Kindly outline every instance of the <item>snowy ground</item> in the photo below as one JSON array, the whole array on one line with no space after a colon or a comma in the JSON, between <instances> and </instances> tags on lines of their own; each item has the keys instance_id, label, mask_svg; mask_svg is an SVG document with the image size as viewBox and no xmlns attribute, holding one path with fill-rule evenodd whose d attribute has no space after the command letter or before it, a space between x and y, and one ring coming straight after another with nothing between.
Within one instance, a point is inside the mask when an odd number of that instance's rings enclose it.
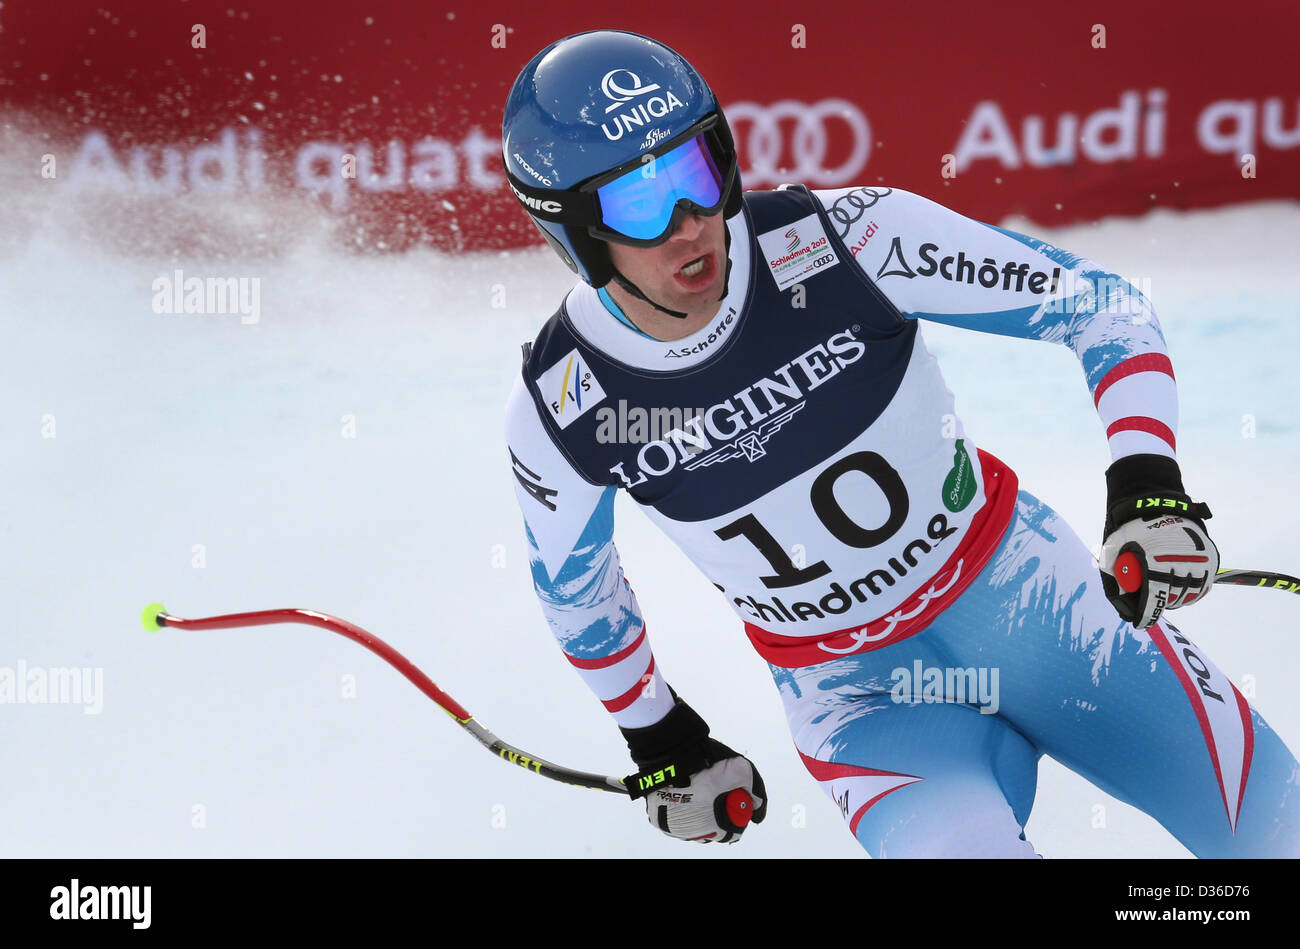
<instances>
[{"instance_id":1,"label":"snowy ground","mask_svg":"<svg viewBox=\"0 0 1300 949\"><path fill-rule=\"evenodd\" d=\"M123 258L66 235L43 232L0 246L0 435L6 503L0 509L0 666L102 668L102 711L87 715L79 705L0 704L0 856L558 856L771 857L862 856L836 811L796 760L770 678L720 597L624 497L617 512L620 553L653 629L660 666L724 739L759 762L772 795L770 818L737 848L691 848L647 827L639 805L545 781L494 760L391 668L358 646L318 629L290 626L212 633L142 632L139 610L156 598L184 617L280 606L310 607L350 618L398 647L504 739L582 769L620 773L629 766L617 731L551 642L533 597L500 420L520 352L571 282L548 250L449 258L426 252L368 259L314 249L309 240L278 261ZM1300 451L1294 406L1300 313L1291 277L1300 254L1300 205L1279 203L1181 215L1167 213L1054 232L1006 221L1146 282L1169 341L1181 393L1180 457L1190 492L1209 501L1225 565L1300 571L1294 486ZM927 325L922 332L938 355L972 438L1016 468L1023 485L1062 511L1090 545L1100 540L1106 446L1078 365L1068 349ZM1295 749L1300 749L1300 601L1280 593L1226 587L1178 619ZM1187 856L1159 825L1045 758L1028 837L1046 857ZM187 274L260 277L262 318L154 314L150 282L180 265Z\"/></svg>"}]
</instances>

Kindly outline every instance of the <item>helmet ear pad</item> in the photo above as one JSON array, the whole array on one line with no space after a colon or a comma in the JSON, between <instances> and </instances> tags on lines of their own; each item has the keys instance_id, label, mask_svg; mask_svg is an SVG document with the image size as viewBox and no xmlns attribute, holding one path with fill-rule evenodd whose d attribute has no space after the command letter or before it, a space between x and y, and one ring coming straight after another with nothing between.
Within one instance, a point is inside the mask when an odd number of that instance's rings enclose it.
<instances>
[{"instance_id":1,"label":"helmet ear pad","mask_svg":"<svg viewBox=\"0 0 1300 949\"><path fill-rule=\"evenodd\" d=\"M565 226L564 231L574 248L587 272L584 279L593 287L598 289L605 286L614 277L614 268L607 243L590 235L584 227Z\"/></svg>"},{"instance_id":2,"label":"helmet ear pad","mask_svg":"<svg viewBox=\"0 0 1300 949\"><path fill-rule=\"evenodd\" d=\"M598 289L606 284L613 278L614 270L605 242L590 236L584 227L576 227L553 223L544 224L530 215L530 219L538 231L567 267L590 285ZM563 234L564 241L560 240L552 227Z\"/></svg>"}]
</instances>

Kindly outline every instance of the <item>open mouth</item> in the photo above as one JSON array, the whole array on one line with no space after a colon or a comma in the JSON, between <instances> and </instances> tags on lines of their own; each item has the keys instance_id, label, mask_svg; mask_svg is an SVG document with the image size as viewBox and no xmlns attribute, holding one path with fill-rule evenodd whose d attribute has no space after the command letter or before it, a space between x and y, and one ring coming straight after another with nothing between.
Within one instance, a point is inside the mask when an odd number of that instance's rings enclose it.
<instances>
[{"instance_id":1,"label":"open mouth","mask_svg":"<svg viewBox=\"0 0 1300 949\"><path fill-rule=\"evenodd\" d=\"M713 255L709 253L690 260L680 268L675 275L678 282L689 290L698 290L707 286L711 283L716 268L714 262Z\"/></svg>"},{"instance_id":2,"label":"open mouth","mask_svg":"<svg viewBox=\"0 0 1300 949\"><path fill-rule=\"evenodd\" d=\"M682 267L680 271L682 275L689 278L694 277L701 273L707 265L707 254L690 262Z\"/></svg>"}]
</instances>

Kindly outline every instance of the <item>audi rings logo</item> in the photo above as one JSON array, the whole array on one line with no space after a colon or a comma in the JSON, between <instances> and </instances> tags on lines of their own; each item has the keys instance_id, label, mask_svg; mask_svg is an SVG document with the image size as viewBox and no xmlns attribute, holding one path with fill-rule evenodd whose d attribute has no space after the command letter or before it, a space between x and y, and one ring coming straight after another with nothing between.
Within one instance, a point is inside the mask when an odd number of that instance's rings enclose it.
<instances>
[{"instance_id":1,"label":"audi rings logo","mask_svg":"<svg viewBox=\"0 0 1300 949\"><path fill-rule=\"evenodd\" d=\"M608 98L615 100L604 110L607 114L637 96L648 94L661 88L656 82L644 86L640 77L625 68L617 68L608 72L601 80L601 90ZM614 77L620 74L626 74L631 79L631 87L626 87L619 84Z\"/></svg>"},{"instance_id":2,"label":"audi rings logo","mask_svg":"<svg viewBox=\"0 0 1300 949\"><path fill-rule=\"evenodd\" d=\"M892 193L892 189L883 187L861 187L848 192L836 200L826 211L828 216L835 224L838 235L842 238L846 238L852 224L858 220L882 198Z\"/></svg>"},{"instance_id":3,"label":"audi rings logo","mask_svg":"<svg viewBox=\"0 0 1300 949\"><path fill-rule=\"evenodd\" d=\"M733 130L741 163L740 176L747 189L758 185L796 182L828 187L852 183L867 164L871 149L871 130L867 118L856 104L841 98L831 98L810 105L796 100L781 100L766 106L751 102L738 102L723 109ZM829 161L838 160L841 149L831 152L832 137L848 136L848 155L836 164L827 166ZM783 131L786 127L791 131L788 145Z\"/></svg>"}]
</instances>

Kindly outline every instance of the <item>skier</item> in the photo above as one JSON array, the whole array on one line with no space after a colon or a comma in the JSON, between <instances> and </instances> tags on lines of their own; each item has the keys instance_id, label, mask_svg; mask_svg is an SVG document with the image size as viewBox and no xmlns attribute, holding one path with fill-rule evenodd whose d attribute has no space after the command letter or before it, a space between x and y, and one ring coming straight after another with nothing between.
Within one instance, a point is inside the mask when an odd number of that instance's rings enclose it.
<instances>
[{"instance_id":1,"label":"skier","mask_svg":"<svg viewBox=\"0 0 1300 949\"><path fill-rule=\"evenodd\" d=\"M1043 753L1154 817L1197 856L1300 856L1297 761L1221 670L1165 616L1209 594L1219 554L1204 525L1211 512L1186 494L1176 456L1177 400L1173 369L1151 304L1129 284L1059 247L968 219L910 192L875 186L813 192L800 185L742 193L730 126L702 76L670 47L629 31L592 31L564 38L537 53L516 79L503 110L503 160L513 192L552 248L580 279L530 345L507 407L507 441L541 609L568 660L615 718L637 768L628 785L658 829L678 839L733 842L765 813L768 795L754 763L712 737L703 718L667 685L613 542L613 493L621 486L719 589L775 677L798 754L872 857L1036 857L1024 834ZM921 336L919 320L1068 345L1078 357L1109 443L1108 498L1100 565L1061 516L1018 485L1014 471L966 437L943 379Z\"/></svg>"}]
</instances>

